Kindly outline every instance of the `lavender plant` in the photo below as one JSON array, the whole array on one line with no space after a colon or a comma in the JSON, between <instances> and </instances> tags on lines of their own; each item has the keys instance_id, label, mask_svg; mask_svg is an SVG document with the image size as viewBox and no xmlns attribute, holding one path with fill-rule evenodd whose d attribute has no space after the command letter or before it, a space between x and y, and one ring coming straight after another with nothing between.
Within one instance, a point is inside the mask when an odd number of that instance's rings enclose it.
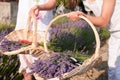
<instances>
[{"instance_id":1,"label":"lavender plant","mask_svg":"<svg viewBox=\"0 0 120 80\"><path fill-rule=\"evenodd\" d=\"M3 55L0 51L0 80L22 80L22 75L18 73L19 61L17 57L18 56L9 56ZM9 33L15 29L12 27L8 27L10 28L5 28L0 30L0 42L4 37L5 36Z\"/></svg>"},{"instance_id":2,"label":"lavender plant","mask_svg":"<svg viewBox=\"0 0 120 80\"><path fill-rule=\"evenodd\" d=\"M52 36L50 37L52 38L50 43L47 45L51 46L49 48L53 50L54 48L56 52L57 51L61 51L60 52L69 50L74 51L81 51L79 52L83 51L84 48L84 53L88 54L88 52L94 53L93 52L95 48L95 39L94 34L92 30L88 24L84 20L80 20L77 22L68 21L61 24L58 24L54 27L52 27L51 32L50 30Z\"/></svg>"}]
</instances>

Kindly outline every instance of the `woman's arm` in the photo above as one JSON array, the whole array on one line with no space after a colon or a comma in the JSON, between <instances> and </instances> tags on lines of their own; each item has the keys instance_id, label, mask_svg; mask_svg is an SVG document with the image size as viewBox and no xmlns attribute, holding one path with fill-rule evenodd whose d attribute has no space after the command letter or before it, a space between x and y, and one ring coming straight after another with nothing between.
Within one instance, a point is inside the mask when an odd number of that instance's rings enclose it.
<instances>
[{"instance_id":1,"label":"woman's arm","mask_svg":"<svg viewBox=\"0 0 120 80\"><path fill-rule=\"evenodd\" d=\"M95 26L104 27L106 27L110 21L112 13L113 13L115 4L115 0L109 0L111 1L107 0L103 0L102 11L101 10L101 15L97 17L89 15L87 15L81 12L77 12L75 13L73 12L69 14L68 15L69 18L75 21L78 19L77 16L82 15L83 15L89 19Z\"/></svg>"},{"instance_id":2,"label":"woman's arm","mask_svg":"<svg viewBox=\"0 0 120 80\"><path fill-rule=\"evenodd\" d=\"M31 17L34 12L36 16L39 14L39 11L44 10L52 10L54 8L56 4L56 0L50 0L46 3L41 5L36 5L31 8L29 12L29 14Z\"/></svg>"},{"instance_id":3,"label":"woman's arm","mask_svg":"<svg viewBox=\"0 0 120 80\"><path fill-rule=\"evenodd\" d=\"M49 0L48 2L42 5L38 5L39 10L50 10L54 8L56 4L56 0Z\"/></svg>"},{"instance_id":4,"label":"woman's arm","mask_svg":"<svg viewBox=\"0 0 120 80\"><path fill-rule=\"evenodd\" d=\"M112 1L106 0L104 0L103 3L101 14L100 16L96 17L91 16L87 15L86 16L94 25L102 27L106 27L110 21L112 14L114 10L115 2L115 0L110 0Z\"/></svg>"}]
</instances>

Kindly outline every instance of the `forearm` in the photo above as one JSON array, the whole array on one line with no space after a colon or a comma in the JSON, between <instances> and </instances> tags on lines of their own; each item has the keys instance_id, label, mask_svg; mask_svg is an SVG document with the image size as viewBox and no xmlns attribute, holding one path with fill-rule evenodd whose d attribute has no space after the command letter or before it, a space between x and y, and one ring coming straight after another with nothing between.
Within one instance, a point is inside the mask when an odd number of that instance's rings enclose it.
<instances>
[{"instance_id":1,"label":"forearm","mask_svg":"<svg viewBox=\"0 0 120 80\"><path fill-rule=\"evenodd\" d=\"M113 13L115 5L115 0L110 0L112 1L106 0L104 0L103 3L102 8L101 6L101 11L100 16L96 17L88 15L85 16L95 25L101 27L106 27L109 23L111 19L111 17Z\"/></svg>"},{"instance_id":2,"label":"forearm","mask_svg":"<svg viewBox=\"0 0 120 80\"><path fill-rule=\"evenodd\" d=\"M41 5L38 5L39 10L50 10L54 8L56 4L56 0L50 0L46 3Z\"/></svg>"},{"instance_id":3,"label":"forearm","mask_svg":"<svg viewBox=\"0 0 120 80\"><path fill-rule=\"evenodd\" d=\"M109 22L106 21L103 17L99 16L97 17L89 15L85 15L85 17L91 21L94 25L100 27L100 28L105 27L107 26Z\"/></svg>"}]
</instances>

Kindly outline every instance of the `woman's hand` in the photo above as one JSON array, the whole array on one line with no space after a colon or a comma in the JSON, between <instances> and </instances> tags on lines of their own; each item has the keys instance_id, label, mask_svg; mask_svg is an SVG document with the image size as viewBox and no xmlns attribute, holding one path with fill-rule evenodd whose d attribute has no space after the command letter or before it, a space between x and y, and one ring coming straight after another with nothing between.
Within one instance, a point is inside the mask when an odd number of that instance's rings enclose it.
<instances>
[{"instance_id":1,"label":"woman's hand","mask_svg":"<svg viewBox=\"0 0 120 80\"><path fill-rule=\"evenodd\" d=\"M29 12L29 16L32 17L35 13L36 18L39 14L39 5L36 5L32 7Z\"/></svg>"},{"instance_id":2,"label":"woman's hand","mask_svg":"<svg viewBox=\"0 0 120 80\"><path fill-rule=\"evenodd\" d=\"M90 2L94 2L96 0L87 0Z\"/></svg>"},{"instance_id":3,"label":"woman's hand","mask_svg":"<svg viewBox=\"0 0 120 80\"><path fill-rule=\"evenodd\" d=\"M75 21L77 21L81 18L78 16L82 16L86 15L82 12L78 11L74 12L72 12L68 13L67 17L72 20Z\"/></svg>"}]
</instances>

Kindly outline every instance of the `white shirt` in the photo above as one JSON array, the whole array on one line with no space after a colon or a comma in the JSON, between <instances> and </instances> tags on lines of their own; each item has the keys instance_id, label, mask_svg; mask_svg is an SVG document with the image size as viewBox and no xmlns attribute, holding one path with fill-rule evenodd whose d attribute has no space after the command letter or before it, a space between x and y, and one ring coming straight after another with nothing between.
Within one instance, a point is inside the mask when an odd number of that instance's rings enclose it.
<instances>
[{"instance_id":1,"label":"white shirt","mask_svg":"<svg viewBox=\"0 0 120 80\"><path fill-rule=\"evenodd\" d=\"M24 29L25 27L28 16L28 13L31 8L32 7L36 4L43 4L47 2L49 0L38 0L40 2L36 3L35 1L37 0L22 0L20 2L19 0L18 12L17 19L16 30L20 29ZM45 31L46 28L48 24L51 20L53 17L53 15L52 10L46 11L47 10L43 11L40 11L40 13L42 16L38 21L37 19L38 23L38 31Z\"/></svg>"}]
</instances>

